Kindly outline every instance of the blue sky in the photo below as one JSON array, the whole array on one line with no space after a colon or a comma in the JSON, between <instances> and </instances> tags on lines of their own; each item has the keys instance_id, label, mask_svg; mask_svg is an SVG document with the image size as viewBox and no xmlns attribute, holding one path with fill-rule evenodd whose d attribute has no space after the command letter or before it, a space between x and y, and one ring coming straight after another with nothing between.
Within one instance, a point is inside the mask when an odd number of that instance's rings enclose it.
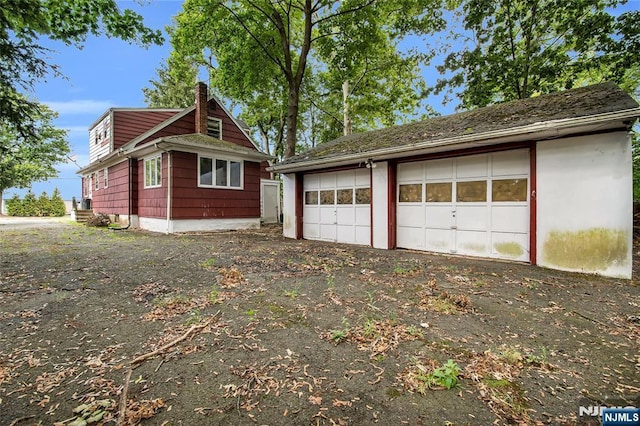
<instances>
[{"instance_id":1,"label":"blue sky","mask_svg":"<svg viewBox=\"0 0 640 426\"><path fill-rule=\"evenodd\" d=\"M71 147L71 155L76 155L76 162L82 166L88 165L88 127L110 107L145 107L144 98L141 88L149 86L149 80L155 78L156 70L169 54L170 46L168 42L163 46L154 46L147 49L103 36L88 38L82 50L59 43L44 41L45 45L53 50L49 55L49 62L59 65L65 78L55 78L51 76L37 84L30 95L59 113L56 126L69 130L68 137ZM172 18L181 10L182 0L165 0L146 2L143 6L131 0L118 2L120 7L133 9L144 16L146 25L152 28L162 29L172 23ZM57 186L64 199L81 198L81 181L76 173L78 166L70 162L58 166L59 178L32 184L32 191L37 195L44 191L50 195ZM9 189L4 192L4 198L9 198L14 194L23 195L27 190Z\"/></svg>"},{"instance_id":2,"label":"blue sky","mask_svg":"<svg viewBox=\"0 0 640 426\"><path fill-rule=\"evenodd\" d=\"M149 80L156 78L156 70L169 55L170 45L168 41L164 45L145 48L102 36L88 38L82 50L44 40L44 45L52 49L48 59L50 63L59 65L65 78L55 78L51 76L36 85L32 96L42 103L46 103L60 114L55 125L69 130L68 137L73 157L80 166L88 165L88 127L110 107L145 107L144 98L141 88L149 86ZM133 9L144 17L146 25L157 30L172 24L172 18L181 10L182 0L154 0L140 2L129 0L118 0L119 7ZM79 166L70 162L58 166L59 176L48 181L34 183L31 189L37 195L44 191L51 194L57 186L64 199L81 198L81 181L76 172ZM455 101L443 107L438 96L426 100L435 110L443 114L451 113L455 106ZM630 0L626 5L618 8L618 13L640 7L640 0ZM433 68L427 68L424 72L427 83L433 83L437 76ZM9 198L15 194L23 196L26 191L13 188L4 191L4 197Z\"/></svg>"}]
</instances>

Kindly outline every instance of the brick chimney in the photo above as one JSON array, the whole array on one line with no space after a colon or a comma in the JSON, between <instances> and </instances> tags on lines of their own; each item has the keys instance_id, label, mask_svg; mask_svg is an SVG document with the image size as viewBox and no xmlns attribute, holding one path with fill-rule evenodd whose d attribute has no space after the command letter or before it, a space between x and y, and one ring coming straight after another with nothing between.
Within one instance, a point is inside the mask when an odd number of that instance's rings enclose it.
<instances>
[{"instance_id":1,"label":"brick chimney","mask_svg":"<svg viewBox=\"0 0 640 426\"><path fill-rule=\"evenodd\" d=\"M204 82L197 82L195 89L196 106L195 113L195 132L202 134L207 135L207 122L208 110L207 103L208 99L207 86Z\"/></svg>"}]
</instances>

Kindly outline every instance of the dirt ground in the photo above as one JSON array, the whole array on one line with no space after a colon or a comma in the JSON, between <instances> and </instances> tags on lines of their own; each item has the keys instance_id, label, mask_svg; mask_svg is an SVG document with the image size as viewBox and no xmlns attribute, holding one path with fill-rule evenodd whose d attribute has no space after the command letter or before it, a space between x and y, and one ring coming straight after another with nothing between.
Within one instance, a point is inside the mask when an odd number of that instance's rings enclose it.
<instances>
[{"instance_id":1,"label":"dirt ground","mask_svg":"<svg viewBox=\"0 0 640 426\"><path fill-rule=\"evenodd\" d=\"M547 270L523 264L285 239L277 226L261 230L168 236L138 231L113 231L66 223L53 226L0 227L0 425L110 424L191 425L424 424L599 424L578 408L605 403L640 406L640 288L637 282Z\"/></svg>"}]
</instances>

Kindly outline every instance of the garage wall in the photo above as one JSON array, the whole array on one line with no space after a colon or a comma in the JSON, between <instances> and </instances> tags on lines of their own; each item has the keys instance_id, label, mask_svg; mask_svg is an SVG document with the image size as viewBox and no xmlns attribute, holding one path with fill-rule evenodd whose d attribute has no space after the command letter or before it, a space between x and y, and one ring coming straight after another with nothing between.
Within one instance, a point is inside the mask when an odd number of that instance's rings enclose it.
<instances>
[{"instance_id":1,"label":"garage wall","mask_svg":"<svg viewBox=\"0 0 640 426\"><path fill-rule=\"evenodd\" d=\"M632 264L632 166L631 141L626 131L606 134L537 142L537 248L539 265L562 270L597 273L609 276L631 278Z\"/></svg>"},{"instance_id":2,"label":"garage wall","mask_svg":"<svg viewBox=\"0 0 640 426\"><path fill-rule=\"evenodd\" d=\"M388 205L389 201L388 180L388 162L377 162L375 168L371 169L372 173L372 211L373 239L372 244L374 248L389 249L389 235L388 231L389 225Z\"/></svg>"},{"instance_id":3,"label":"garage wall","mask_svg":"<svg viewBox=\"0 0 640 426\"><path fill-rule=\"evenodd\" d=\"M283 194L282 204L283 220L283 236L287 238L296 238L296 220L295 211L296 199L295 201L296 193L296 175L292 173L290 174L282 174Z\"/></svg>"}]
</instances>

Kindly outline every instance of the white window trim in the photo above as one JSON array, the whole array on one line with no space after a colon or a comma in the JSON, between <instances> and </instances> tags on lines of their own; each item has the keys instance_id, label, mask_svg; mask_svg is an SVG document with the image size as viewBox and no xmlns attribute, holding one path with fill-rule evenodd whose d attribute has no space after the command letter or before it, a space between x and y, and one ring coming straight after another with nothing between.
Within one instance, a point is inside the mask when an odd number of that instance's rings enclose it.
<instances>
[{"instance_id":1,"label":"white window trim","mask_svg":"<svg viewBox=\"0 0 640 426\"><path fill-rule=\"evenodd\" d=\"M108 188L108 168L104 168L103 171L103 187L104 189Z\"/></svg>"},{"instance_id":2,"label":"white window trim","mask_svg":"<svg viewBox=\"0 0 640 426\"><path fill-rule=\"evenodd\" d=\"M94 174L94 180L95 178L94 185L94 190L99 190L99 173L97 170Z\"/></svg>"},{"instance_id":3,"label":"white window trim","mask_svg":"<svg viewBox=\"0 0 640 426\"><path fill-rule=\"evenodd\" d=\"M207 119L207 136L208 134L208 124L210 120L213 120L218 122L219 126L219 137L218 139L222 140L222 134L223 136L222 129L222 121L221 119L216 117L208 116Z\"/></svg>"},{"instance_id":4,"label":"white window trim","mask_svg":"<svg viewBox=\"0 0 640 426\"><path fill-rule=\"evenodd\" d=\"M143 176L144 189L155 188L162 187L162 154L156 155L151 157L145 158L143 162L143 171L144 175ZM149 185L147 181L147 164L159 158L160 160L160 166L158 176L158 183L153 185Z\"/></svg>"},{"instance_id":5,"label":"white window trim","mask_svg":"<svg viewBox=\"0 0 640 426\"><path fill-rule=\"evenodd\" d=\"M244 160L231 157L210 155L198 154L197 161L197 186L201 188L209 188L233 190L244 190ZM229 166L229 161L240 163L240 186L237 187L228 185L227 186L215 185L215 168L216 160L227 161L228 166L227 169L227 182L231 183L231 169ZM207 158L212 160L212 180L213 184L209 185L201 184L200 178L201 174L200 166L201 162L201 158Z\"/></svg>"}]
</instances>

